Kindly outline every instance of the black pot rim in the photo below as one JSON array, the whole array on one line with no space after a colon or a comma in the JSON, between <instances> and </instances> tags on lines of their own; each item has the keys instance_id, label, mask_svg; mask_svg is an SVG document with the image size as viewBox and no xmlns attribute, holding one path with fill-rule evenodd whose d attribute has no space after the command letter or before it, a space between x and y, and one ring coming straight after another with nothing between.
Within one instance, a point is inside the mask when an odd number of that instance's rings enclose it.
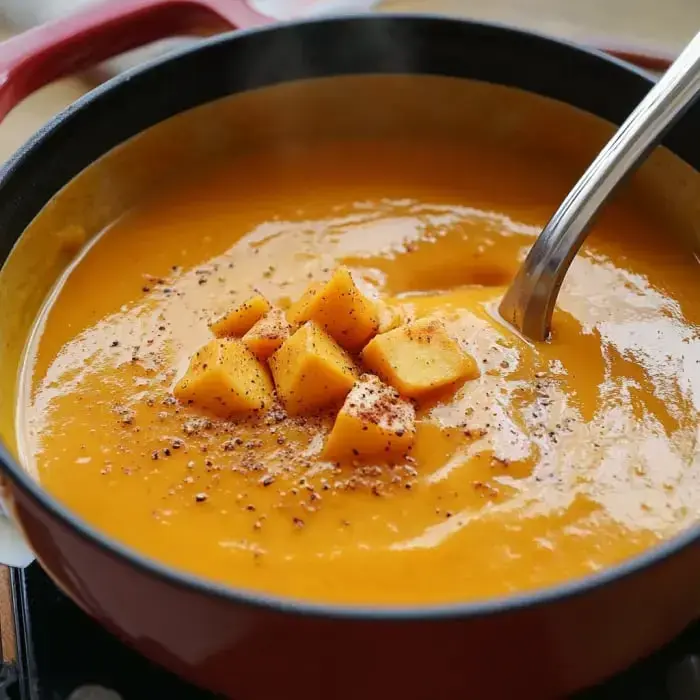
<instances>
[{"instance_id":1,"label":"black pot rim","mask_svg":"<svg viewBox=\"0 0 700 700\"><path fill-rule=\"evenodd\" d=\"M64 505L18 464L0 441L0 466L15 487L89 543L135 567L142 573L174 586L235 603L295 615L374 622L429 621L485 617L537 607L584 595L609 584L643 572L698 542L700 538L700 522L666 541L616 565L580 578L522 593L470 601L439 604L387 605L362 605L321 603L265 593L224 584L176 568L151 558L98 530ZM463 23L545 41L580 52L632 73L652 83L651 74L633 65L595 49L580 46L572 42L494 22L480 22L430 13L358 13L294 20L257 28L223 33L149 61L114 77L81 97L55 116L25 143L0 170L0 182L9 179L24 160L59 124L76 112L87 110L100 96L132 78L177 58L197 52L210 45L235 41L237 37L254 33L275 31L304 24L320 24L346 20L425 20Z\"/></svg>"}]
</instances>

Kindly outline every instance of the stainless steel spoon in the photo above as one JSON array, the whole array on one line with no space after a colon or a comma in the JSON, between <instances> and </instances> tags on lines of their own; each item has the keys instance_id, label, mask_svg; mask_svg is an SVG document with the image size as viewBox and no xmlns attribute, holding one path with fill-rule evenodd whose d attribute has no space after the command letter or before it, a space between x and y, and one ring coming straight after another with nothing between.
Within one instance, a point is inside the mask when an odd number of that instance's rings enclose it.
<instances>
[{"instance_id":1,"label":"stainless steel spoon","mask_svg":"<svg viewBox=\"0 0 700 700\"><path fill-rule=\"evenodd\" d=\"M593 219L623 178L641 164L669 126L673 124L700 94L700 33L691 41L664 75L639 104L588 168L542 231L503 298L499 309L502 316L525 336L536 341L545 340L549 333L553 310L566 272L585 239Z\"/></svg>"}]
</instances>

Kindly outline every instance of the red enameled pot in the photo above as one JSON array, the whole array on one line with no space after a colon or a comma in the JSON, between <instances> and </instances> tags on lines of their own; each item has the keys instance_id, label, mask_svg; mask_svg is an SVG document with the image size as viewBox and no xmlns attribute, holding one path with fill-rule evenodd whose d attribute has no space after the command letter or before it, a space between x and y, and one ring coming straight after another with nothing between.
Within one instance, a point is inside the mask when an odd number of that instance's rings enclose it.
<instances>
[{"instance_id":1,"label":"red enameled pot","mask_svg":"<svg viewBox=\"0 0 700 700\"><path fill-rule=\"evenodd\" d=\"M46 571L75 602L130 645L194 683L239 700L303 697L307 700L377 698L541 698L562 696L614 673L669 640L700 612L700 530L694 529L625 564L555 588L476 603L412 608L351 608L279 599L208 582L152 561L97 532L53 498L17 464L12 437L5 433L0 450L7 511ZM0 46L0 112L3 116L22 98L55 78L86 68L116 54L166 36L246 28L213 37L109 81L60 114L25 145L0 172L0 261L9 275L13 248L26 229L77 175L120 144L171 117L235 94L293 81L361 74L438 75L508 86L563 102L619 124L653 83L650 75L618 58L514 29L436 16L374 14L275 24L238 0L121 0L92 8L75 17L37 28ZM665 141L668 148L695 170L700 169L700 110L690 110ZM0 532L0 558L21 565L31 559L6 524ZM32 275L13 299L0 297L0 303L28 303L44 283ZM11 333L6 331L0 364L9 362ZM5 415L12 413L10 385L2 387ZM663 62L644 58L648 68L662 69Z\"/></svg>"}]
</instances>

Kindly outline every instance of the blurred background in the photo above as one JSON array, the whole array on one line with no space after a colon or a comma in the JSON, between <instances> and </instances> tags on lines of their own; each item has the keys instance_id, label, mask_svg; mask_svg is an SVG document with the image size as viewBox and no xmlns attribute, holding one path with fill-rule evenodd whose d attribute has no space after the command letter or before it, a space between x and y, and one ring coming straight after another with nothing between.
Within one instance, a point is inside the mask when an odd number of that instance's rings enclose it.
<instances>
[{"instance_id":1,"label":"blurred background","mask_svg":"<svg viewBox=\"0 0 700 700\"><path fill-rule=\"evenodd\" d=\"M587 44L667 57L675 56L695 32L700 31L700 0L249 0L260 11L279 19L308 14L343 12L358 10L442 12L515 25ZM175 42L170 41L110 63L98 72L64 81L40 91L12 113L0 129L0 161L4 159L51 116L99 81L154 54L172 48ZM103 0L0 0L0 38L75 11L88 4Z\"/></svg>"},{"instance_id":2,"label":"blurred background","mask_svg":"<svg viewBox=\"0 0 700 700\"><path fill-rule=\"evenodd\" d=\"M252 4L267 14L280 18L316 11L364 10L371 6L386 10L432 11L511 23L577 40L595 40L619 43L663 53L675 53L692 34L700 29L700 0L252 0ZM96 0L0 0L0 11L8 22L17 27L25 27L75 10Z\"/></svg>"},{"instance_id":3,"label":"blurred background","mask_svg":"<svg viewBox=\"0 0 700 700\"><path fill-rule=\"evenodd\" d=\"M416 11L432 10L479 19L512 24L585 43L592 43L599 46L612 46L664 55L677 54L682 47L700 28L700 0L384 0L379 3L386 10L398 9Z\"/></svg>"}]
</instances>

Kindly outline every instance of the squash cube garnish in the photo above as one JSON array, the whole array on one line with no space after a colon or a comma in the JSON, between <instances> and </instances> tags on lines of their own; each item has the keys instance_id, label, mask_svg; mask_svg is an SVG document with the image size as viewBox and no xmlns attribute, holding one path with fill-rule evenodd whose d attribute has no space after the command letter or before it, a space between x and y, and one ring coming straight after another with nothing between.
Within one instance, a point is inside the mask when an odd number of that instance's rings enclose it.
<instances>
[{"instance_id":1,"label":"squash cube garnish","mask_svg":"<svg viewBox=\"0 0 700 700\"><path fill-rule=\"evenodd\" d=\"M476 363L470 355L462 350L456 341L448 335L442 323L436 319L424 318L376 336L367 344L362 353L362 359L366 366L395 388L405 397L418 398L435 390L463 380L477 377L479 373Z\"/></svg>"},{"instance_id":2,"label":"squash cube garnish","mask_svg":"<svg viewBox=\"0 0 700 700\"><path fill-rule=\"evenodd\" d=\"M290 326L283 311L279 309L272 309L246 332L242 339L244 343L259 360L267 360L283 344L290 334Z\"/></svg>"},{"instance_id":3,"label":"squash cube garnish","mask_svg":"<svg viewBox=\"0 0 700 700\"><path fill-rule=\"evenodd\" d=\"M307 322L285 341L282 345L269 359L269 364L279 397L290 416L313 412L341 402L352 388L358 373L351 357L319 326L313 322Z\"/></svg>"},{"instance_id":4,"label":"squash cube garnish","mask_svg":"<svg viewBox=\"0 0 700 700\"><path fill-rule=\"evenodd\" d=\"M361 292L348 269L340 266L333 274L329 281L322 285L316 284L312 285L301 298L288 312L290 323L297 324L312 320L327 332L340 345L350 351L357 351L377 332L379 325L379 314L375 303Z\"/></svg>"},{"instance_id":5,"label":"squash cube garnish","mask_svg":"<svg viewBox=\"0 0 700 700\"><path fill-rule=\"evenodd\" d=\"M415 438L415 409L410 402L400 397L395 389L385 384L375 375L363 374L354 385L337 416L324 450L324 455L327 459L336 460L375 457L389 458L404 455L409 451Z\"/></svg>"},{"instance_id":6,"label":"squash cube garnish","mask_svg":"<svg viewBox=\"0 0 700 700\"><path fill-rule=\"evenodd\" d=\"M260 294L256 294L237 306L236 306L210 324L210 329L216 337L241 337L251 329L253 325L270 311L272 305Z\"/></svg>"},{"instance_id":7,"label":"squash cube garnish","mask_svg":"<svg viewBox=\"0 0 700 700\"><path fill-rule=\"evenodd\" d=\"M272 403L274 396L272 382L266 369L240 339L213 339L193 355L186 373L177 383L173 391L175 398L186 404L192 404L225 418L244 412L262 411Z\"/></svg>"},{"instance_id":8,"label":"squash cube garnish","mask_svg":"<svg viewBox=\"0 0 700 700\"><path fill-rule=\"evenodd\" d=\"M324 285L319 282L312 282L306 289L298 300L292 302L286 312L288 320L293 326L300 326L307 318L306 317L309 306L314 302L316 297Z\"/></svg>"}]
</instances>

